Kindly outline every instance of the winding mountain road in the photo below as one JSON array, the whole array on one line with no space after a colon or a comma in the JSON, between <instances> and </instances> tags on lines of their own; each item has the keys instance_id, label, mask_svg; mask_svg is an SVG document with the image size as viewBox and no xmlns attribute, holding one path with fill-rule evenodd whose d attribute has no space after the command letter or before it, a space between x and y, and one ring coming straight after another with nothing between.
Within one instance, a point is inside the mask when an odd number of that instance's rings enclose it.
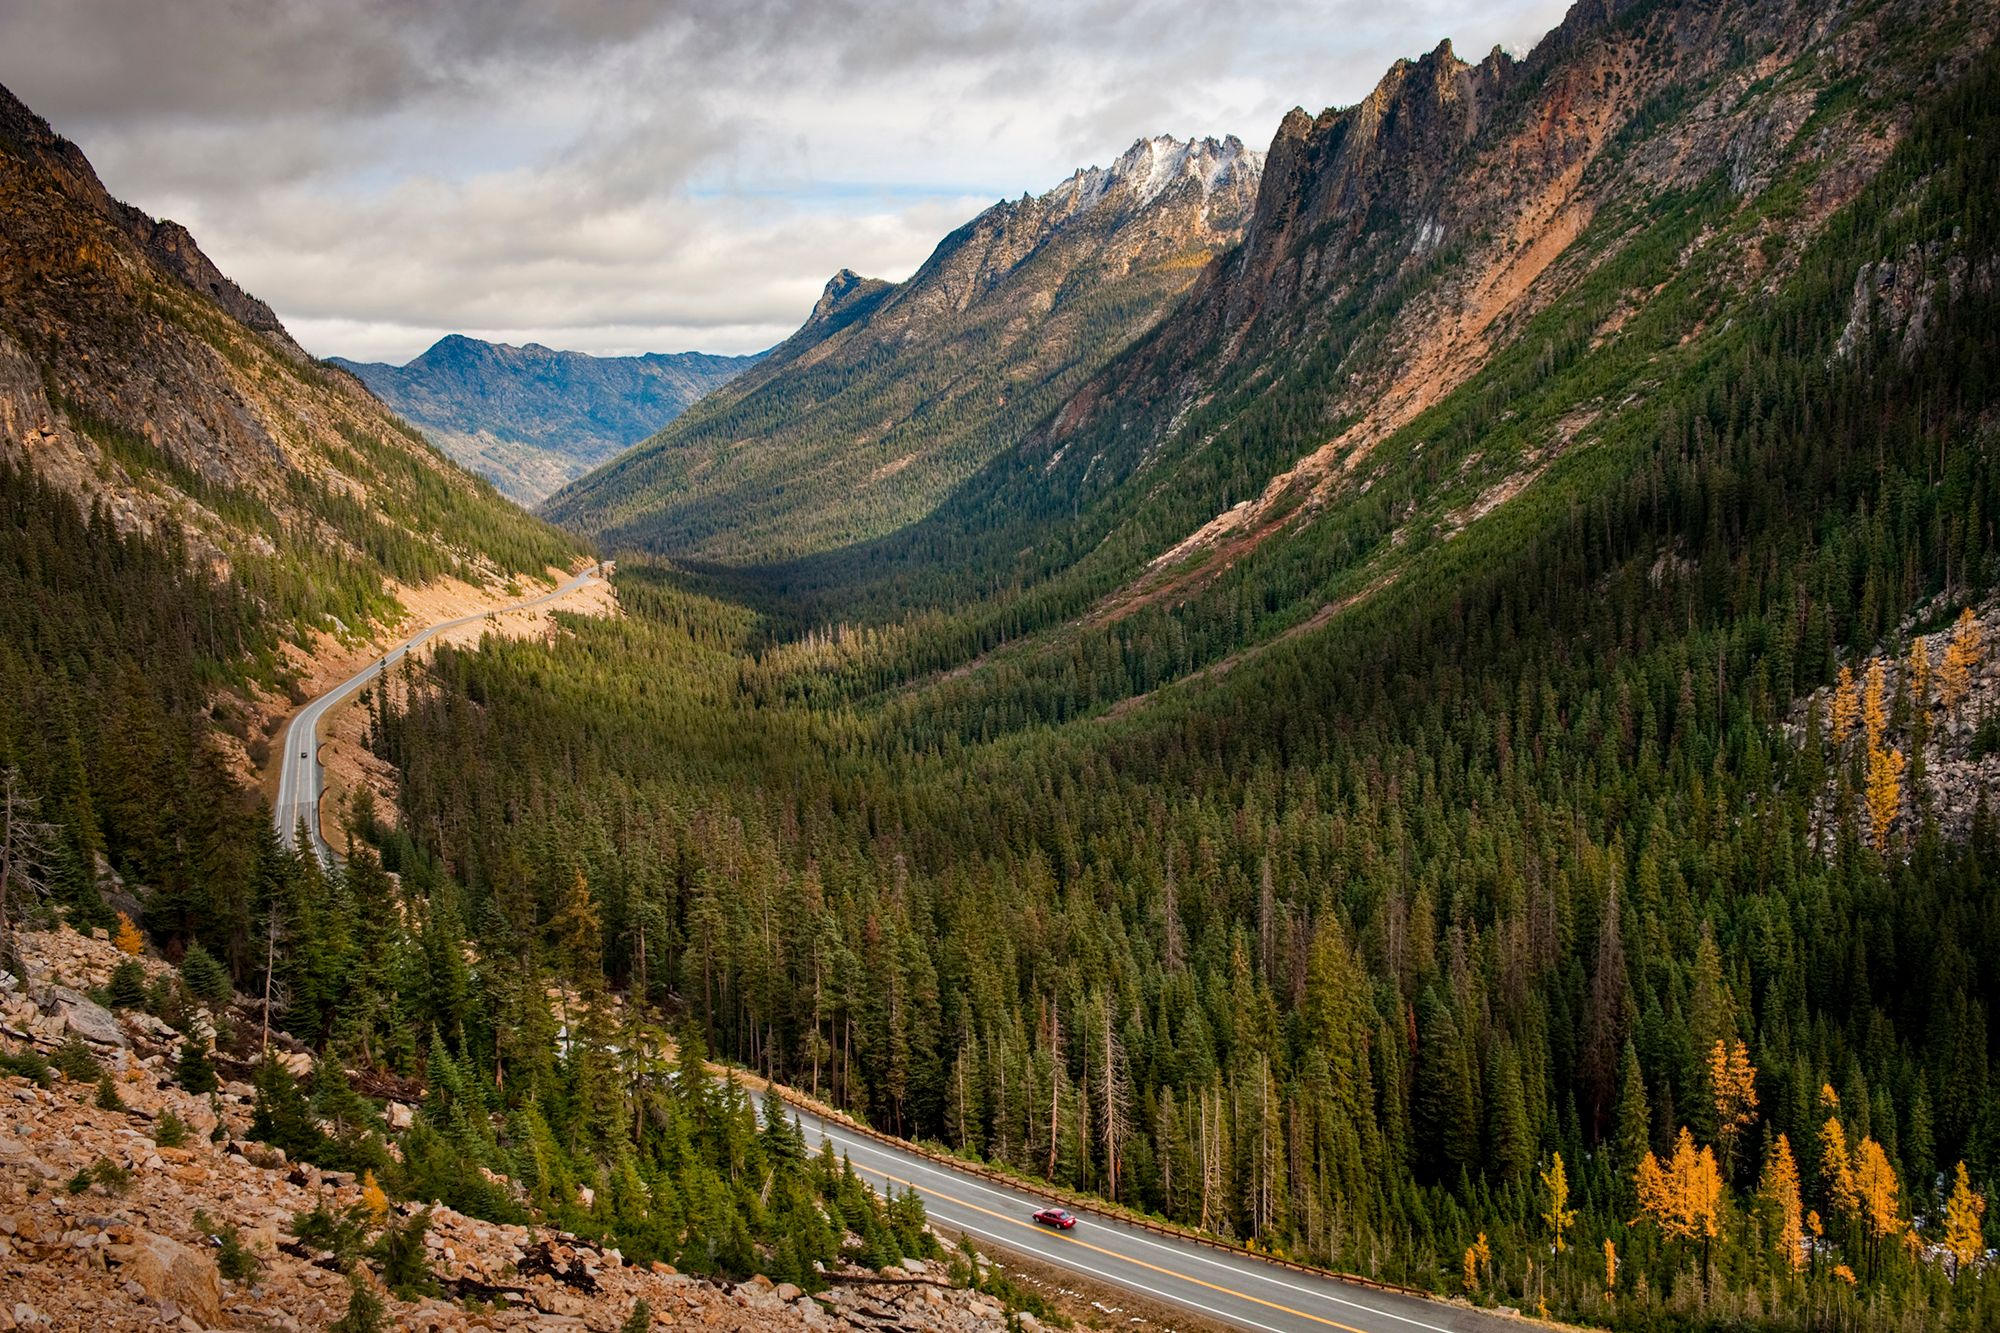
<instances>
[{"instance_id":1,"label":"winding mountain road","mask_svg":"<svg viewBox=\"0 0 2000 1333\"><path fill-rule=\"evenodd\" d=\"M533 608L569 595L599 577L599 564L593 563L550 592L517 602L439 622L398 643L377 660L319 696L295 714L283 732L278 792L272 816L279 837L288 848L296 846L299 823L304 820L316 854L324 864L332 864L335 854L320 832L319 805L324 792L324 775L319 759L318 726L327 713L436 634L495 615Z\"/></svg>"},{"instance_id":2,"label":"winding mountain road","mask_svg":"<svg viewBox=\"0 0 2000 1333\"><path fill-rule=\"evenodd\" d=\"M1073 1231L1054 1231L1030 1220L1049 1200L794 1106L791 1111L811 1147L829 1139L871 1185L920 1193L931 1219L949 1230L1233 1327L1267 1333L1517 1333L1531 1326L1517 1319L1288 1268L1256 1256L1085 1212ZM500 613L532 608L568 595L600 576L593 564L548 594L441 622L411 636L301 709L284 729L279 791L273 815L278 835L292 847L303 819L318 857L330 864L335 854L319 833L318 806L324 790L317 732L327 713L438 633Z\"/></svg>"},{"instance_id":3,"label":"winding mountain road","mask_svg":"<svg viewBox=\"0 0 2000 1333\"><path fill-rule=\"evenodd\" d=\"M813 1150L826 1137L870 1184L919 1193L932 1220L940 1226L1094 1279L1241 1329L1285 1333L1521 1333L1531 1324L1507 1316L1341 1281L1284 1267L1257 1257L1080 1211L1075 1229L1058 1232L1029 1220L1049 1200L951 1166L794 1106L790 1110Z\"/></svg>"}]
</instances>

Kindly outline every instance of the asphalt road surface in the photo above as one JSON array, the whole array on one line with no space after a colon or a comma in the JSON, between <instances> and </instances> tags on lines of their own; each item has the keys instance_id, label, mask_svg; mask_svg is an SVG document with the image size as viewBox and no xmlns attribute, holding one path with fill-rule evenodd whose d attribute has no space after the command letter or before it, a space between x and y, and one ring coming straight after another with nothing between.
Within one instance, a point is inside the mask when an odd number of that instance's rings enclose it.
<instances>
[{"instance_id":1,"label":"asphalt road surface","mask_svg":"<svg viewBox=\"0 0 2000 1333\"><path fill-rule=\"evenodd\" d=\"M599 566L592 564L550 592L523 601L437 623L400 642L379 659L315 699L295 715L283 733L279 787L273 815L277 833L287 847L295 847L299 821L305 821L315 852L323 863L332 864L335 854L320 833L319 806L324 790L324 775L319 760L318 726L328 712L436 634L495 614L531 608L561 598L597 578Z\"/></svg>"},{"instance_id":2,"label":"asphalt road surface","mask_svg":"<svg viewBox=\"0 0 2000 1333\"><path fill-rule=\"evenodd\" d=\"M1074 1230L1059 1231L1031 1222L1031 1214L1051 1202L1030 1192L1001 1185L791 1108L812 1149L827 1137L870 1184L917 1191L935 1223L1042 1261L1242 1329L1290 1333L1522 1333L1530 1324L1505 1316L1332 1280L1083 1212Z\"/></svg>"}]
</instances>

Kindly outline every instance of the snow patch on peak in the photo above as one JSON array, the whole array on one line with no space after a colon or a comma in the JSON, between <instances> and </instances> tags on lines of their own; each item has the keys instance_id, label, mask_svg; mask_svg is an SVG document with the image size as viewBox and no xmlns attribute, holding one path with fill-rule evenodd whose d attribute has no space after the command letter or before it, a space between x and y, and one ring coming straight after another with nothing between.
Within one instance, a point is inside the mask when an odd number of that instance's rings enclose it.
<instances>
[{"instance_id":1,"label":"snow patch on peak","mask_svg":"<svg viewBox=\"0 0 2000 1333\"><path fill-rule=\"evenodd\" d=\"M1095 166L1079 171L1049 194L1051 202L1083 212L1095 207L1120 186L1131 207L1144 208L1181 180L1193 180L1204 197L1242 172L1261 173L1263 154L1249 149L1233 134L1219 141L1211 137L1182 141L1166 134L1137 140L1107 168Z\"/></svg>"}]
</instances>

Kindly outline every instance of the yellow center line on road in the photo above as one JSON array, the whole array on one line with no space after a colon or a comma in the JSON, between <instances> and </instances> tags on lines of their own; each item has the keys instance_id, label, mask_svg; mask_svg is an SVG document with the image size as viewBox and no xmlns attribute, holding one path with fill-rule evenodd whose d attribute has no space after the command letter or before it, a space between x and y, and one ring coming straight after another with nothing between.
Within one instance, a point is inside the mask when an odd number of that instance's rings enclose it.
<instances>
[{"instance_id":1,"label":"yellow center line on road","mask_svg":"<svg viewBox=\"0 0 2000 1333\"><path fill-rule=\"evenodd\" d=\"M1065 1233L1046 1233L1036 1225L947 1194L932 1187L897 1176L877 1168L856 1164L856 1168L910 1189L919 1191L1006 1223L1087 1249L1107 1257L1274 1310L1349 1333L1365 1333L1365 1331L1345 1323L1291 1307L1104 1248Z\"/></svg>"}]
</instances>

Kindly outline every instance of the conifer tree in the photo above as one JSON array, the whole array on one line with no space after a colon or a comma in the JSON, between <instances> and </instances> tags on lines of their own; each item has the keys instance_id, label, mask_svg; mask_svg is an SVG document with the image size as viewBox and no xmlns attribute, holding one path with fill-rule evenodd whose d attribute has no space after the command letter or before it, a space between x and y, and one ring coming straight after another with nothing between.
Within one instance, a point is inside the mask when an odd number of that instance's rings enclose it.
<instances>
[{"instance_id":1,"label":"conifer tree","mask_svg":"<svg viewBox=\"0 0 2000 1333\"><path fill-rule=\"evenodd\" d=\"M1857 1153L1853 1175L1868 1236L1871 1270L1880 1265L1883 1240L1901 1235L1906 1226L1900 1214L1898 1180L1882 1146L1873 1137L1865 1137Z\"/></svg>"},{"instance_id":2,"label":"conifer tree","mask_svg":"<svg viewBox=\"0 0 2000 1333\"><path fill-rule=\"evenodd\" d=\"M1872 754L1882 749L1888 723L1888 714L1886 698L1886 667L1879 657L1870 664L1861 705L1861 717L1868 751Z\"/></svg>"},{"instance_id":3,"label":"conifer tree","mask_svg":"<svg viewBox=\"0 0 2000 1333\"><path fill-rule=\"evenodd\" d=\"M1948 712L1956 719L1969 692L1972 673L1979 668L1983 655L1982 629L1971 608L1961 610L1946 650L1939 675L1939 698Z\"/></svg>"},{"instance_id":4,"label":"conifer tree","mask_svg":"<svg viewBox=\"0 0 2000 1333\"><path fill-rule=\"evenodd\" d=\"M1944 1234L1945 1249L1952 1262L1953 1277L1955 1281L1979 1263L1985 1252L1983 1225L1986 1203L1984 1196L1972 1189L1966 1164L1961 1160L1956 1167L1953 1187L1946 1204Z\"/></svg>"},{"instance_id":5,"label":"conifer tree","mask_svg":"<svg viewBox=\"0 0 2000 1333\"><path fill-rule=\"evenodd\" d=\"M1787 1272L1796 1273L1803 1270L1808 1259L1798 1172L1788 1139L1780 1133L1766 1161L1759 1192L1776 1216L1774 1247Z\"/></svg>"},{"instance_id":6,"label":"conifer tree","mask_svg":"<svg viewBox=\"0 0 2000 1333\"><path fill-rule=\"evenodd\" d=\"M1746 1044L1739 1039L1729 1044L1718 1038L1711 1047L1707 1069L1725 1175L1733 1165L1735 1145L1741 1132L1754 1123L1757 1104L1755 1085L1756 1069L1749 1061Z\"/></svg>"},{"instance_id":7,"label":"conifer tree","mask_svg":"<svg viewBox=\"0 0 2000 1333\"><path fill-rule=\"evenodd\" d=\"M1861 712L1859 694L1851 665L1843 664L1839 670L1833 691L1829 713L1828 738L1835 749L1839 749L1852 732Z\"/></svg>"},{"instance_id":8,"label":"conifer tree","mask_svg":"<svg viewBox=\"0 0 2000 1333\"><path fill-rule=\"evenodd\" d=\"M1829 1116L1819 1131L1819 1172L1825 1199L1834 1213L1842 1217L1858 1217L1860 1197L1844 1128L1836 1116Z\"/></svg>"},{"instance_id":9,"label":"conifer tree","mask_svg":"<svg viewBox=\"0 0 2000 1333\"><path fill-rule=\"evenodd\" d=\"M1558 1151L1552 1155L1552 1165L1541 1177L1545 1195L1545 1208L1541 1215L1549 1229L1554 1253L1560 1256L1566 1248L1565 1231L1576 1222L1576 1210L1568 1208L1569 1186L1567 1171L1561 1155Z\"/></svg>"}]
</instances>

